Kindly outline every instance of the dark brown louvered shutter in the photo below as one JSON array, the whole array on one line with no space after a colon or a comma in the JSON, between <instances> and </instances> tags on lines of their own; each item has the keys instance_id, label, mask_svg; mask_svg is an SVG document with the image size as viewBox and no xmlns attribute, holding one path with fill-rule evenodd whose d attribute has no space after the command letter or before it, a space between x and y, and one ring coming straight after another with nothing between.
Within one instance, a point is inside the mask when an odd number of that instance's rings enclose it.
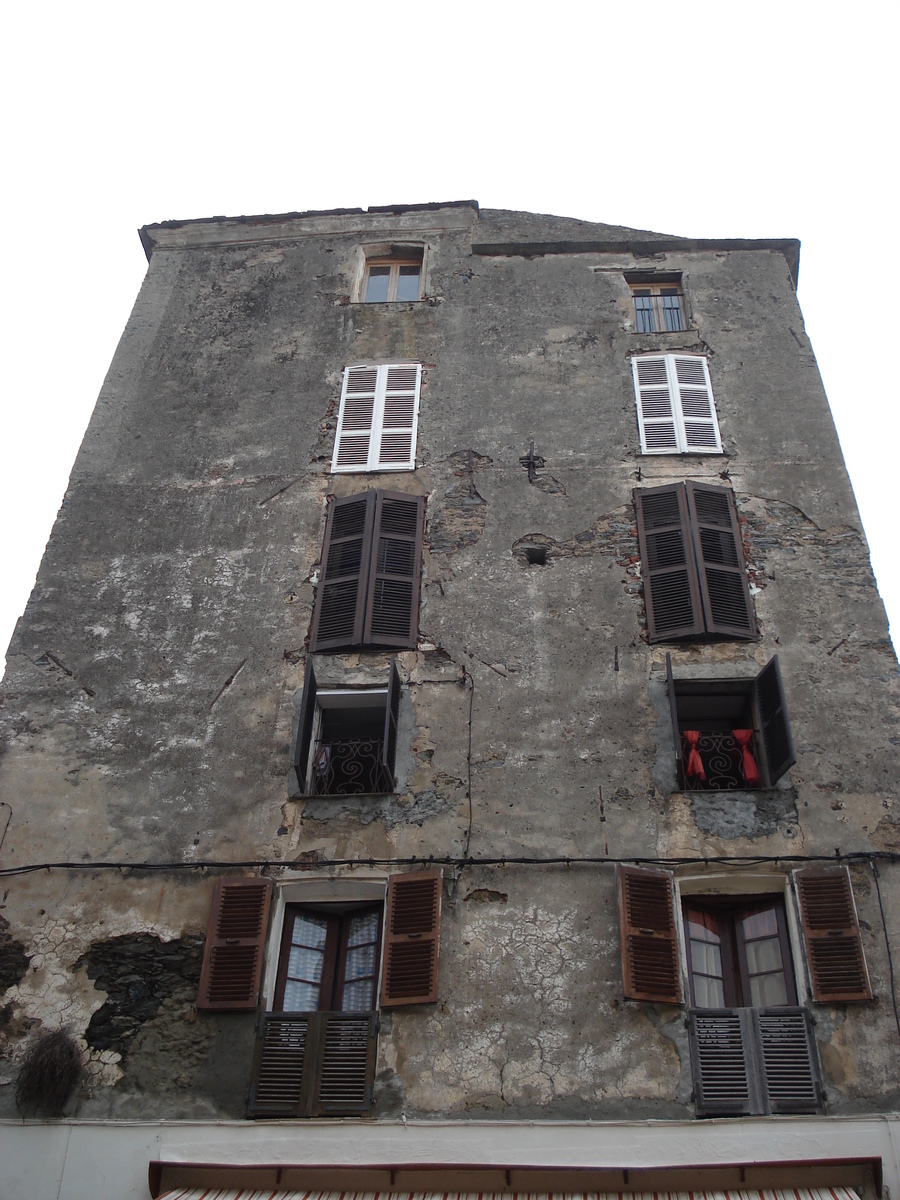
<instances>
[{"instance_id":1,"label":"dark brown louvered shutter","mask_svg":"<svg viewBox=\"0 0 900 1200\"><path fill-rule=\"evenodd\" d=\"M732 490L688 481L686 489L707 632L734 638L753 638L757 632L746 572L740 530Z\"/></svg>"},{"instance_id":2,"label":"dark brown louvered shutter","mask_svg":"<svg viewBox=\"0 0 900 1200\"><path fill-rule=\"evenodd\" d=\"M221 879L216 882L208 927L196 1008L219 1011L256 1009L271 892L271 881L241 877Z\"/></svg>"},{"instance_id":3,"label":"dark brown louvered shutter","mask_svg":"<svg viewBox=\"0 0 900 1200\"><path fill-rule=\"evenodd\" d=\"M756 677L755 684L756 703L759 717L761 738L767 782L773 786L796 761L778 658L776 654Z\"/></svg>"},{"instance_id":4,"label":"dark brown louvered shutter","mask_svg":"<svg viewBox=\"0 0 900 1200\"><path fill-rule=\"evenodd\" d=\"M693 636L704 632L703 610L689 522L686 491L683 483L634 491L642 575L644 584L649 640L653 642Z\"/></svg>"},{"instance_id":5,"label":"dark brown louvered shutter","mask_svg":"<svg viewBox=\"0 0 900 1200\"><path fill-rule=\"evenodd\" d=\"M310 651L346 648L361 645L363 638L367 583L371 559L372 535L374 524L376 492L371 491L358 495L334 500L329 504L318 587L310 635Z\"/></svg>"},{"instance_id":6,"label":"dark brown louvered shutter","mask_svg":"<svg viewBox=\"0 0 900 1200\"><path fill-rule=\"evenodd\" d=\"M672 669L671 656L668 652L666 656L667 687L671 716L675 751L676 769L676 786L682 786L682 754L680 728L677 707L677 701L675 689L675 683Z\"/></svg>"},{"instance_id":7,"label":"dark brown louvered shutter","mask_svg":"<svg viewBox=\"0 0 900 1200\"><path fill-rule=\"evenodd\" d=\"M617 866L617 881L624 994L626 998L672 1004L681 1003L681 990L678 962L672 874L667 871L621 866Z\"/></svg>"},{"instance_id":8,"label":"dark brown louvered shutter","mask_svg":"<svg viewBox=\"0 0 900 1200\"><path fill-rule=\"evenodd\" d=\"M808 1011L799 1008L764 1009L754 1013L758 1037L758 1050L769 1111L773 1113L810 1113L822 1110L822 1097L816 1056Z\"/></svg>"},{"instance_id":9,"label":"dark brown louvered shutter","mask_svg":"<svg viewBox=\"0 0 900 1200\"><path fill-rule=\"evenodd\" d=\"M809 867L794 872L794 880L799 902L813 998L818 1002L865 1001L872 995L860 937L860 932L849 873L846 867Z\"/></svg>"},{"instance_id":10,"label":"dark brown louvered shutter","mask_svg":"<svg viewBox=\"0 0 900 1200\"><path fill-rule=\"evenodd\" d=\"M415 648L417 643L419 598L424 518L424 498L394 492L378 491L375 513L373 543L364 631L366 645Z\"/></svg>"},{"instance_id":11,"label":"dark brown louvered shutter","mask_svg":"<svg viewBox=\"0 0 900 1200\"><path fill-rule=\"evenodd\" d=\"M442 879L440 870L392 876L389 881L387 895L387 908L381 1000L382 1007L431 1003L437 1001Z\"/></svg>"},{"instance_id":12,"label":"dark brown louvered shutter","mask_svg":"<svg viewBox=\"0 0 900 1200\"><path fill-rule=\"evenodd\" d=\"M398 733L400 694L401 684L396 664L396 660L392 657L390 665L387 697L386 701L384 738L382 748L382 769L384 778L385 790L389 791L394 790L396 783L395 767Z\"/></svg>"},{"instance_id":13,"label":"dark brown louvered shutter","mask_svg":"<svg viewBox=\"0 0 900 1200\"><path fill-rule=\"evenodd\" d=\"M753 1030L751 1009L691 1010L689 1017L689 1036L695 1107L698 1116L747 1115L764 1111L758 1075L755 1071L752 1055Z\"/></svg>"},{"instance_id":14,"label":"dark brown louvered shutter","mask_svg":"<svg viewBox=\"0 0 900 1200\"><path fill-rule=\"evenodd\" d=\"M317 1065L316 1097L313 1110L316 1115L351 1115L366 1112L371 1105L374 1075L377 1032L377 1014L323 1012L316 1015L323 1026Z\"/></svg>"},{"instance_id":15,"label":"dark brown louvered shutter","mask_svg":"<svg viewBox=\"0 0 900 1200\"><path fill-rule=\"evenodd\" d=\"M251 1080L248 1115L255 1118L300 1116L309 1108L309 1100L311 1075L307 1065L308 1059L314 1056L315 1030L310 1028L317 1014L294 1014L272 1013L263 1015L259 1022Z\"/></svg>"},{"instance_id":16,"label":"dark brown louvered shutter","mask_svg":"<svg viewBox=\"0 0 900 1200\"><path fill-rule=\"evenodd\" d=\"M306 663L303 690L298 718L293 764L298 792L305 795L307 784L307 777L316 705L317 684L311 656Z\"/></svg>"}]
</instances>

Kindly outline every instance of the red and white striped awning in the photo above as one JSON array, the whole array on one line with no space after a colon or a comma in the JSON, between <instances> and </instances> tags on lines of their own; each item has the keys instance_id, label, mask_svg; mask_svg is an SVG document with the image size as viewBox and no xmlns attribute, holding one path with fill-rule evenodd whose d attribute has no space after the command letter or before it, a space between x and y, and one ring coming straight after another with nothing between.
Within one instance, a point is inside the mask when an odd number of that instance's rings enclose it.
<instances>
[{"instance_id":1,"label":"red and white striped awning","mask_svg":"<svg viewBox=\"0 0 900 1200\"><path fill-rule=\"evenodd\" d=\"M465 1193L451 1192L348 1192L295 1191L237 1188L201 1188L167 1190L158 1200L860 1200L854 1189L844 1187L772 1190L653 1192L601 1192L595 1193L573 1192L544 1193L528 1192Z\"/></svg>"}]
</instances>

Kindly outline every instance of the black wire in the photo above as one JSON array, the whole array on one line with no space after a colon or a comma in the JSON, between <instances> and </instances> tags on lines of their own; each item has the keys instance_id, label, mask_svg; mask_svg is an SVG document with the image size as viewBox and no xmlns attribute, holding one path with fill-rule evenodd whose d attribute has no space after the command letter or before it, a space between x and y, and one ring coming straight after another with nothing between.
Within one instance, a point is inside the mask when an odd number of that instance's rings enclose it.
<instances>
[{"instance_id":1,"label":"black wire","mask_svg":"<svg viewBox=\"0 0 900 1200\"><path fill-rule=\"evenodd\" d=\"M813 855L793 854L742 856L622 857L598 856L549 856L545 857L513 855L468 857L434 855L387 858L335 858L319 857L312 859L201 860L166 862L55 861L0 869L0 878L46 870L94 871L103 870L135 871L230 870L241 868L272 869L339 867L359 867L424 866L441 865L450 867L531 866L604 866L624 864L666 867L697 865L721 865L741 867L771 863L814 862L872 862L876 859L889 862L900 862L900 851L858 851L835 855Z\"/></svg>"},{"instance_id":2,"label":"black wire","mask_svg":"<svg viewBox=\"0 0 900 1200\"><path fill-rule=\"evenodd\" d=\"M469 860L469 849L473 823L472 772L471 756L472 752L472 732L475 683L474 678L467 669L463 668L464 677L468 678L471 684L468 720L468 739L467 760L468 782L468 805L469 811L463 858L465 860Z\"/></svg>"},{"instance_id":3,"label":"black wire","mask_svg":"<svg viewBox=\"0 0 900 1200\"><path fill-rule=\"evenodd\" d=\"M887 952L892 1003L898 1033L900 1037L900 1015L897 1002L893 962L881 892L877 863L873 855L871 865L875 882Z\"/></svg>"}]
</instances>

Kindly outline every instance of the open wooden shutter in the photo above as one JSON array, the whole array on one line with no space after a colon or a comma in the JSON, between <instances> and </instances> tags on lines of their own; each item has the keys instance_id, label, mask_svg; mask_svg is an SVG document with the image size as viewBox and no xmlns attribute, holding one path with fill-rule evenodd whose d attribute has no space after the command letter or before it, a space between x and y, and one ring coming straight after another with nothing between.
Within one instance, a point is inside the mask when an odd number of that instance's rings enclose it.
<instances>
[{"instance_id":1,"label":"open wooden shutter","mask_svg":"<svg viewBox=\"0 0 900 1200\"><path fill-rule=\"evenodd\" d=\"M741 534L731 489L689 482L686 489L707 632L731 637L750 638L755 636L756 628L744 563Z\"/></svg>"},{"instance_id":2,"label":"open wooden shutter","mask_svg":"<svg viewBox=\"0 0 900 1200\"><path fill-rule=\"evenodd\" d=\"M763 1112L763 1103L752 1057L752 1009L693 1009L689 1015L689 1037L696 1112L698 1116L745 1115Z\"/></svg>"},{"instance_id":3,"label":"open wooden shutter","mask_svg":"<svg viewBox=\"0 0 900 1200\"><path fill-rule=\"evenodd\" d=\"M391 658L385 716L385 729L382 750L382 765L386 791L394 790L396 784L395 769L399 715L400 693L401 684L395 658Z\"/></svg>"},{"instance_id":4,"label":"open wooden shutter","mask_svg":"<svg viewBox=\"0 0 900 1200\"><path fill-rule=\"evenodd\" d=\"M377 458L372 468L399 470L415 468L415 457L417 422L422 369L420 364L402 364L379 367L379 391L381 427L378 433Z\"/></svg>"},{"instance_id":5,"label":"open wooden shutter","mask_svg":"<svg viewBox=\"0 0 900 1200\"><path fill-rule=\"evenodd\" d=\"M844 866L803 868L794 872L794 882L799 901L813 999L821 1003L869 1000L872 994L862 947L857 914L848 870Z\"/></svg>"},{"instance_id":6,"label":"open wooden shutter","mask_svg":"<svg viewBox=\"0 0 900 1200\"><path fill-rule=\"evenodd\" d=\"M431 1003L437 1001L442 879L440 869L409 874L395 875L388 880L387 909L381 1001L382 1007Z\"/></svg>"},{"instance_id":7,"label":"open wooden shutter","mask_svg":"<svg viewBox=\"0 0 900 1200\"><path fill-rule=\"evenodd\" d=\"M673 390L677 396L678 415L683 436L683 450L694 453L722 453L722 448L707 361L703 356L667 355L668 363Z\"/></svg>"},{"instance_id":8,"label":"open wooden shutter","mask_svg":"<svg viewBox=\"0 0 900 1200\"><path fill-rule=\"evenodd\" d=\"M764 765L768 784L773 786L796 761L779 664L776 654L755 678L755 696L760 725L760 741L764 759Z\"/></svg>"},{"instance_id":9,"label":"open wooden shutter","mask_svg":"<svg viewBox=\"0 0 900 1200\"><path fill-rule=\"evenodd\" d=\"M683 757L681 744L680 725L678 716L675 683L672 668L671 655L667 652L666 657L667 687L672 723L677 777L676 786L682 786L682 761Z\"/></svg>"},{"instance_id":10,"label":"open wooden shutter","mask_svg":"<svg viewBox=\"0 0 900 1200\"><path fill-rule=\"evenodd\" d=\"M632 357L632 365L642 454L674 453L680 449L676 423L675 406L667 368L666 355Z\"/></svg>"},{"instance_id":11,"label":"open wooden shutter","mask_svg":"<svg viewBox=\"0 0 900 1200\"><path fill-rule=\"evenodd\" d=\"M321 565L321 575L317 591L310 636L310 651L353 647L362 644L368 578L371 562L372 533L374 527L376 492L370 491L358 495L334 500L329 505Z\"/></svg>"},{"instance_id":12,"label":"open wooden shutter","mask_svg":"<svg viewBox=\"0 0 900 1200\"><path fill-rule=\"evenodd\" d=\"M271 892L271 882L263 879L238 877L216 880L204 952L196 1008L219 1011L256 1009Z\"/></svg>"},{"instance_id":13,"label":"open wooden shutter","mask_svg":"<svg viewBox=\"0 0 900 1200\"><path fill-rule=\"evenodd\" d=\"M424 498L379 490L374 520L373 546L368 585L368 597L363 640L367 645L415 648L418 634L418 613L424 521Z\"/></svg>"},{"instance_id":14,"label":"open wooden shutter","mask_svg":"<svg viewBox=\"0 0 900 1200\"><path fill-rule=\"evenodd\" d=\"M345 368L331 472L361 472L368 469L373 438L373 429L376 424L376 397L379 371L377 367L361 365Z\"/></svg>"},{"instance_id":15,"label":"open wooden shutter","mask_svg":"<svg viewBox=\"0 0 900 1200\"><path fill-rule=\"evenodd\" d=\"M620 935L624 994L626 998L672 1004L681 1003L681 988L678 962L673 881L671 872L619 865L617 869Z\"/></svg>"},{"instance_id":16,"label":"open wooden shutter","mask_svg":"<svg viewBox=\"0 0 900 1200\"><path fill-rule=\"evenodd\" d=\"M293 762L297 793L306 794L308 768L316 706L317 685L312 658L308 657L306 663L304 683L299 712Z\"/></svg>"},{"instance_id":17,"label":"open wooden shutter","mask_svg":"<svg viewBox=\"0 0 900 1200\"><path fill-rule=\"evenodd\" d=\"M686 490L683 484L634 490L641 566L644 585L649 641L654 642L703 634L705 627L694 549L690 529Z\"/></svg>"}]
</instances>

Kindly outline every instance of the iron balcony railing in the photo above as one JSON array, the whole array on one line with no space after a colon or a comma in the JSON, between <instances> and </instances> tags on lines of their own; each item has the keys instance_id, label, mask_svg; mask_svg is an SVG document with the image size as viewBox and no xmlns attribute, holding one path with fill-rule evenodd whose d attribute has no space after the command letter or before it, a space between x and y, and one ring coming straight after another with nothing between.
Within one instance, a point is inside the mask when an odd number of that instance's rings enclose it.
<instances>
[{"instance_id":1,"label":"iron balcony railing","mask_svg":"<svg viewBox=\"0 0 900 1200\"><path fill-rule=\"evenodd\" d=\"M686 327L683 310L683 299L680 294L658 295L636 292L634 296L636 327L638 333L671 332L683 331Z\"/></svg>"},{"instance_id":2,"label":"iron balcony railing","mask_svg":"<svg viewBox=\"0 0 900 1200\"><path fill-rule=\"evenodd\" d=\"M695 748L699 754L704 770L705 780L688 772L689 757L692 747L685 735L681 735L683 784L686 789L723 790L745 789L758 786L757 782L747 782L743 768L743 750L731 732L700 732ZM752 742L747 748L758 769L758 760Z\"/></svg>"},{"instance_id":3,"label":"iron balcony railing","mask_svg":"<svg viewBox=\"0 0 900 1200\"><path fill-rule=\"evenodd\" d=\"M379 794L393 791L393 779L383 760L384 739L345 739L321 742L316 745L313 767L311 791L313 795Z\"/></svg>"}]
</instances>

